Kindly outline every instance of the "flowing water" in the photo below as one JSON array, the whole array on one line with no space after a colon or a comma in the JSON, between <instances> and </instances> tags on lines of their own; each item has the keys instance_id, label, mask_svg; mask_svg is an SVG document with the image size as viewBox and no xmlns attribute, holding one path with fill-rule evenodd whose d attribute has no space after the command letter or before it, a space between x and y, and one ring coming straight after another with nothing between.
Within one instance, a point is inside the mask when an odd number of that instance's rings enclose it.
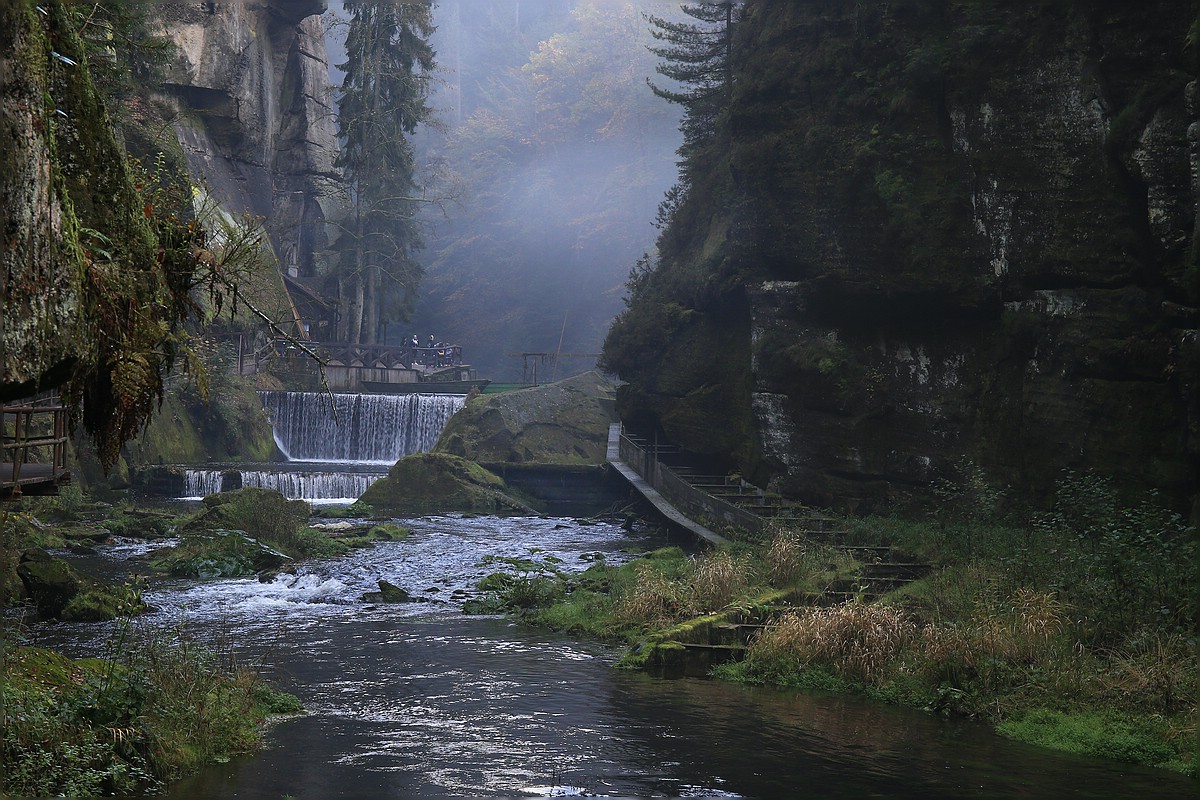
<instances>
[{"instance_id":1,"label":"flowing water","mask_svg":"<svg viewBox=\"0 0 1200 800\"><path fill-rule=\"evenodd\" d=\"M280 450L289 461L368 463L391 465L402 457L431 449L450 416L463 406L465 397L456 395L409 395L329 394L298 392L265 391L259 393L271 418L274 438Z\"/></svg>"},{"instance_id":2,"label":"flowing water","mask_svg":"<svg viewBox=\"0 0 1200 800\"><path fill-rule=\"evenodd\" d=\"M395 462L408 455L431 450L450 417L464 405L464 396L415 394L405 395L337 394L273 391L264 391L259 394L271 419L274 440L288 462L277 465L236 465L184 469L183 499L198 499L213 493L245 487L275 489L291 499L304 499L316 504L352 503Z\"/></svg>"},{"instance_id":3,"label":"flowing water","mask_svg":"<svg viewBox=\"0 0 1200 800\"><path fill-rule=\"evenodd\" d=\"M1196 784L1171 773L1065 756L1004 740L978 725L843 697L806 694L688 679L668 681L611 669L617 652L600 644L582 643L502 618L464 616L460 610L479 578L497 568L480 562L490 556L557 556L569 569L584 569L601 553L613 564L628 558L626 547L662 547L664 540L628 534L615 524L586 525L570 519L447 516L405 521L413 535L262 583L256 580L174 581L155 584L147 598L160 609L148 623L171 625L182 619L198 635L234 642L242 661L257 661L274 683L300 696L310 713L273 726L265 752L216 765L170 788L169 798L395 798L580 796L768 798L1191 797ZM104 625L51 625L36 632L46 642L87 654L103 651ZM124 541L108 548L89 566L118 574L141 570L146 545ZM405 605L376 605L362 599L383 578L429 600Z\"/></svg>"}]
</instances>

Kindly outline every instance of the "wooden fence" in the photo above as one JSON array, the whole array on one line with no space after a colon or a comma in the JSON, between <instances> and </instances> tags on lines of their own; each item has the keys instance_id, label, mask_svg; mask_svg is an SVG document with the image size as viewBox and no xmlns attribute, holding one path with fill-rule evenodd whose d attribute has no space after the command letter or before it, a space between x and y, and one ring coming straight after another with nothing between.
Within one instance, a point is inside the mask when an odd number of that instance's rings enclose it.
<instances>
[{"instance_id":1,"label":"wooden fence","mask_svg":"<svg viewBox=\"0 0 1200 800\"><path fill-rule=\"evenodd\" d=\"M59 484L70 478L66 466L68 435L66 408L54 397L12 405L0 406L0 496L20 497L26 489L31 493L55 493ZM37 458L30 460L31 451L48 451L48 458Z\"/></svg>"}]
</instances>

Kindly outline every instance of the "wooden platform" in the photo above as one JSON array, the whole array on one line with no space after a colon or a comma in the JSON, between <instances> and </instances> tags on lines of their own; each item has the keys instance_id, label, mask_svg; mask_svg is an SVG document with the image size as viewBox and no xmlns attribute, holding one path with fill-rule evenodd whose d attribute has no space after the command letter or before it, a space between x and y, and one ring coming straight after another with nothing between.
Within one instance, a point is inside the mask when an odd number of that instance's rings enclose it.
<instances>
[{"instance_id":1,"label":"wooden platform","mask_svg":"<svg viewBox=\"0 0 1200 800\"><path fill-rule=\"evenodd\" d=\"M0 461L0 498L15 499L23 495L56 495L60 486L70 481L70 472L60 469L55 469L54 465L28 463L20 465L19 476L14 480L14 464Z\"/></svg>"},{"instance_id":2,"label":"wooden platform","mask_svg":"<svg viewBox=\"0 0 1200 800\"><path fill-rule=\"evenodd\" d=\"M68 438L66 409L54 395L10 405L0 406L0 498L15 499L27 494L57 494L60 485L70 480L70 473L65 469Z\"/></svg>"}]
</instances>

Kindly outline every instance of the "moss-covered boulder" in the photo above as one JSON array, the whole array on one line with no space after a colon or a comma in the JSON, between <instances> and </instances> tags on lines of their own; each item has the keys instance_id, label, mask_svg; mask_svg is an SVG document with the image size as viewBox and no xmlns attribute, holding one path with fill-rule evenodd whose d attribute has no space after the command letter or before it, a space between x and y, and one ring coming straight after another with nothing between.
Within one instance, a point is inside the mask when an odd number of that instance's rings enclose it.
<instances>
[{"instance_id":1,"label":"moss-covered boulder","mask_svg":"<svg viewBox=\"0 0 1200 800\"><path fill-rule=\"evenodd\" d=\"M277 542L291 538L308 523L310 512L308 504L301 500L290 500L277 491L253 487L210 495L203 500L203 509L179 528L182 533L187 534L218 530L241 530L254 537Z\"/></svg>"},{"instance_id":2,"label":"moss-covered boulder","mask_svg":"<svg viewBox=\"0 0 1200 800\"><path fill-rule=\"evenodd\" d=\"M433 451L458 456L482 463L557 464L602 464L605 460L609 424L616 419L614 409L614 384L600 373L592 371L552 384L494 395L486 395L471 401L450 420Z\"/></svg>"},{"instance_id":3,"label":"moss-covered boulder","mask_svg":"<svg viewBox=\"0 0 1200 800\"><path fill-rule=\"evenodd\" d=\"M187 536L181 544L151 563L154 568L173 575L204 578L233 577L244 577L278 569L291 560L286 554L238 530L216 530Z\"/></svg>"},{"instance_id":4,"label":"moss-covered boulder","mask_svg":"<svg viewBox=\"0 0 1200 800\"><path fill-rule=\"evenodd\" d=\"M17 573L24 585L28 596L33 600L41 614L48 617L58 617L67 604L79 591L82 584L82 579L78 572L63 560L52 556L45 552L34 550L23 553L17 569Z\"/></svg>"},{"instance_id":5,"label":"moss-covered boulder","mask_svg":"<svg viewBox=\"0 0 1200 800\"><path fill-rule=\"evenodd\" d=\"M65 561L40 550L30 550L22 553L16 571L22 582L29 597L33 600L41 616L66 621L100 621L145 611L146 606L136 585L107 585L83 576Z\"/></svg>"},{"instance_id":6,"label":"moss-covered boulder","mask_svg":"<svg viewBox=\"0 0 1200 800\"><path fill-rule=\"evenodd\" d=\"M460 457L441 453L428 453L408 456L396 463L387 476L371 485L359 500L378 510L401 515L415 515L455 511L470 512L491 512L512 507L514 503L507 495L505 482L479 465Z\"/></svg>"}]
</instances>

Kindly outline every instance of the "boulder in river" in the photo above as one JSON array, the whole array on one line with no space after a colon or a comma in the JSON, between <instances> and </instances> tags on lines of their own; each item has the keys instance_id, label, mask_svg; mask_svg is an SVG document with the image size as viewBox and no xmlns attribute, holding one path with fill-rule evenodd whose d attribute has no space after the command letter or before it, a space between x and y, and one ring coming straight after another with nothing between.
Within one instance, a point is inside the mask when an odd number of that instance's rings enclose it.
<instances>
[{"instance_id":1,"label":"boulder in river","mask_svg":"<svg viewBox=\"0 0 1200 800\"><path fill-rule=\"evenodd\" d=\"M379 511L402 515L415 515L456 511L467 512L476 511L493 512L499 509L523 507L509 496L504 481L479 465L460 457L445 454L425 453L405 457L393 466L386 477L373 483L359 500Z\"/></svg>"},{"instance_id":2,"label":"boulder in river","mask_svg":"<svg viewBox=\"0 0 1200 800\"><path fill-rule=\"evenodd\" d=\"M100 621L147 610L136 585L108 585L83 576L65 561L40 550L28 550L22 553L17 572L29 596L33 600L42 616L67 621Z\"/></svg>"},{"instance_id":3,"label":"boulder in river","mask_svg":"<svg viewBox=\"0 0 1200 800\"><path fill-rule=\"evenodd\" d=\"M250 535L275 541L285 540L307 525L310 513L309 505L304 500L290 500L277 491L253 487L210 495L203 499L204 508L180 527L180 532L186 534L202 531L221 530L243 530Z\"/></svg>"},{"instance_id":4,"label":"boulder in river","mask_svg":"<svg viewBox=\"0 0 1200 800\"><path fill-rule=\"evenodd\" d=\"M555 383L493 395L486 395L471 401L451 418L442 433L434 451L463 457L481 463L547 464L566 465L603 464L605 460L609 425L615 420L613 383L598 372L590 371Z\"/></svg>"}]
</instances>

